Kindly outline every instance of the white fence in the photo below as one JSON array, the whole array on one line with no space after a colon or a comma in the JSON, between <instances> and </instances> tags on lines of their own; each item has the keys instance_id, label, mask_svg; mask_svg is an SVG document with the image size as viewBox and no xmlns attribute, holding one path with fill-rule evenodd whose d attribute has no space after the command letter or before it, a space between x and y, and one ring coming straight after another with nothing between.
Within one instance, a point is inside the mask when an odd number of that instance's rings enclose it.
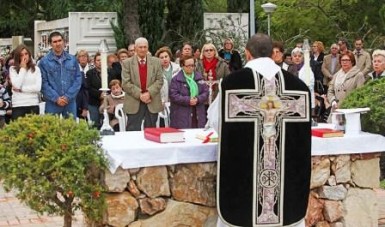
<instances>
[{"instance_id":1,"label":"white fence","mask_svg":"<svg viewBox=\"0 0 385 227\"><path fill-rule=\"evenodd\" d=\"M34 54L36 57L38 53L45 53L49 51L50 47L48 41L49 34L54 31L58 31L62 33L65 40L66 48L71 54L75 54L79 49L84 49L88 51L90 55L95 54L98 50L101 39L106 39L110 52L112 53L116 51L116 47L113 30L110 23L117 24L117 12L70 12L68 18L51 21L35 21Z\"/></svg>"}]
</instances>

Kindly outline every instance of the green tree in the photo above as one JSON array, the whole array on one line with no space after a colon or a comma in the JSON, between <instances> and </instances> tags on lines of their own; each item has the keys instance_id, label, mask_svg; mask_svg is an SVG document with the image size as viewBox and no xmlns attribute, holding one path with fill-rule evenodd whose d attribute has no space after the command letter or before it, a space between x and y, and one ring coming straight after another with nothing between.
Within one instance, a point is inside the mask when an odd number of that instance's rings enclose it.
<instances>
[{"instance_id":1,"label":"green tree","mask_svg":"<svg viewBox=\"0 0 385 227\"><path fill-rule=\"evenodd\" d=\"M154 54L157 49L162 45L162 38L164 29L163 25L164 21L165 0L140 0L139 3L139 19L140 29L143 36L146 37L149 42L149 47L150 51Z\"/></svg>"},{"instance_id":2,"label":"green tree","mask_svg":"<svg viewBox=\"0 0 385 227\"><path fill-rule=\"evenodd\" d=\"M42 19L40 16L41 11L35 1L29 0L22 1L2 1L0 9L0 38L8 38L14 35L23 35L29 37L33 37L33 28L35 19Z\"/></svg>"},{"instance_id":3,"label":"green tree","mask_svg":"<svg viewBox=\"0 0 385 227\"><path fill-rule=\"evenodd\" d=\"M108 163L99 144L99 132L94 129L90 129L85 121L77 123L72 119L60 119L56 116L50 115L34 115L18 119L0 131L0 177L3 181L3 185L6 190L16 189L16 197L33 209L41 213L56 214L64 216L64 227L70 227L72 223L72 216L77 209L81 209L89 220L100 220L104 212L106 205L103 193L104 189L101 176L107 168Z\"/></svg>"},{"instance_id":4,"label":"green tree","mask_svg":"<svg viewBox=\"0 0 385 227\"><path fill-rule=\"evenodd\" d=\"M346 37L352 42L355 36L360 36L364 38L368 47L376 48L383 41L384 25L384 11L378 9L384 9L384 5L381 1L371 0L324 1L320 0L293 0L281 1L270 1L278 6L277 10L272 15L272 23L271 34L274 39L284 41L286 45L292 47L296 42L301 41L305 38L309 38L312 41L319 40L328 45L334 42L340 37ZM267 32L267 16L259 6L256 6L259 24L262 32Z\"/></svg>"},{"instance_id":5,"label":"green tree","mask_svg":"<svg viewBox=\"0 0 385 227\"><path fill-rule=\"evenodd\" d=\"M116 26L113 22L110 22L111 28L113 29L116 46L118 50L122 48L126 48L128 47L128 43L126 40L124 30L123 21L123 17L122 12L117 12L117 22Z\"/></svg>"},{"instance_id":6,"label":"green tree","mask_svg":"<svg viewBox=\"0 0 385 227\"><path fill-rule=\"evenodd\" d=\"M68 17L68 12L103 12L116 11L118 3L123 0L85 0L81 1L75 0L52 0L48 1L44 0L22 0L18 1L2 1L0 9L0 38L8 38L14 35L21 35L27 37L33 37L34 33L34 20L45 20L49 21Z\"/></svg>"},{"instance_id":7,"label":"green tree","mask_svg":"<svg viewBox=\"0 0 385 227\"><path fill-rule=\"evenodd\" d=\"M227 11L227 1L223 0L203 0L203 4L204 12L211 12L222 13L226 13Z\"/></svg>"},{"instance_id":8,"label":"green tree","mask_svg":"<svg viewBox=\"0 0 385 227\"><path fill-rule=\"evenodd\" d=\"M123 23L122 21L125 36L126 38L126 43L129 44L134 43L135 39L136 39L142 35L139 25L139 4L138 0L124 0L122 9L123 11Z\"/></svg>"},{"instance_id":9,"label":"green tree","mask_svg":"<svg viewBox=\"0 0 385 227\"><path fill-rule=\"evenodd\" d=\"M248 13L250 9L250 1L244 0L227 0L227 12L232 13L244 13L244 12Z\"/></svg>"},{"instance_id":10,"label":"green tree","mask_svg":"<svg viewBox=\"0 0 385 227\"><path fill-rule=\"evenodd\" d=\"M186 41L189 41L193 43L200 43L204 35L203 30L203 4L202 0L166 0L168 12L166 19L165 30L166 30L165 37L165 42L174 50L181 47L182 43Z\"/></svg>"}]
</instances>

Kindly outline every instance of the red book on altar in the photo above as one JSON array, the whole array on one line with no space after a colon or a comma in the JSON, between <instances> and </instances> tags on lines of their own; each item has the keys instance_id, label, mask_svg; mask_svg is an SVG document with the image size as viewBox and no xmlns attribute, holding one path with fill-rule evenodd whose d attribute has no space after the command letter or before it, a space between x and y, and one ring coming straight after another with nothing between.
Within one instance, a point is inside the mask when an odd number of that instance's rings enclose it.
<instances>
[{"instance_id":1,"label":"red book on altar","mask_svg":"<svg viewBox=\"0 0 385 227\"><path fill-rule=\"evenodd\" d=\"M336 137L342 137L344 136L344 132L341 130L336 130L328 128L313 128L315 129L311 129L312 135L313 136L325 138Z\"/></svg>"},{"instance_id":2,"label":"red book on altar","mask_svg":"<svg viewBox=\"0 0 385 227\"><path fill-rule=\"evenodd\" d=\"M145 139L153 141L160 143L181 142L185 142L184 131L177 129L169 127L165 127L163 128L145 128L144 131L144 135Z\"/></svg>"}]
</instances>

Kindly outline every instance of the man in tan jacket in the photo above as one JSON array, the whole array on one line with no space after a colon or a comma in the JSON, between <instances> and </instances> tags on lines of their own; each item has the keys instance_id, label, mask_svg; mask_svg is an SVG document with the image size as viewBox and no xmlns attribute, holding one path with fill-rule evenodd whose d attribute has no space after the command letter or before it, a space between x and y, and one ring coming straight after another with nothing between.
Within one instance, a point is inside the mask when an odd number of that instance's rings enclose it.
<instances>
[{"instance_id":1,"label":"man in tan jacket","mask_svg":"<svg viewBox=\"0 0 385 227\"><path fill-rule=\"evenodd\" d=\"M128 123L127 130L130 131L140 131L142 123L144 119L144 127L155 127L159 112L163 110L160 93L163 83L163 74L161 64L159 59L148 55L148 43L147 39L141 37L135 40L135 49L136 55L133 56L127 59L122 62L122 85L123 89L126 93L123 109L127 116Z\"/></svg>"},{"instance_id":2,"label":"man in tan jacket","mask_svg":"<svg viewBox=\"0 0 385 227\"><path fill-rule=\"evenodd\" d=\"M323 83L326 92L327 90L330 82L333 78L333 76L341 67L339 60L339 49L337 44L335 43L333 43L330 48L330 54L326 55L324 58L324 60L322 66L322 72L324 76Z\"/></svg>"},{"instance_id":3,"label":"man in tan jacket","mask_svg":"<svg viewBox=\"0 0 385 227\"><path fill-rule=\"evenodd\" d=\"M363 42L362 38L356 38L354 43L355 47L355 49L353 52L354 55L356 60L356 65L364 75L367 75L371 70L371 57L369 53L363 49L364 42Z\"/></svg>"}]
</instances>

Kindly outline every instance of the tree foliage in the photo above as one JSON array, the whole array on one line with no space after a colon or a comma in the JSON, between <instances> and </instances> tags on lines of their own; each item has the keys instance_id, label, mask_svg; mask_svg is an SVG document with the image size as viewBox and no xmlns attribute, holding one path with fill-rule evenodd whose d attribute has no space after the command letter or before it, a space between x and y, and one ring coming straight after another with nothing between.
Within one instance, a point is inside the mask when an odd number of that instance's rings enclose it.
<instances>
[{"instance_id":1,"label":"tree foliage","mask_svg":"<svg viewBox=\"0 0 385 227\"><path fill-rule=\"evenodd\" d=\"M81 1L75 0L22 0L18 1L3 1L0 8L0 37L8 37L15 35L22 35L26 37L33 37L34 20L45 20L49 21L67 17L69 11L88 12L95 12L116 11L120 17L120 25L113 28L117 35L118 47L125 47L141 35L146 36L150 41L150 48L156 48L161 44L169 45L174 48L180 46L183 41L190 40L201 40L203 36L203 9L207 12L247 12L249 7L249 1L241 0L158 0L154 1L146 0L142 1L132 0L85 0ZM283 1L270 0L279 7L272 15L271 32L273 39L284 41L288 47L292 47L295 43L307 38L312 41L321 40L327 46L334 42L340 37L345 37L352 42L355 36L360 36L364 38L366 48L375 48L385 46L385 5L383 1L373 0L287 0ZM257 20L257 26L260 32L267 32L267 16L259 5L267 1L255 1ZM166 2L166 7L160 6Z\"/></svg>"},{"instance_id":2,"label":"tree foliage","mask_svg":"<svg viewBox=\"0 0 385 227\"><path fill-rule=\"evenodd\" d=\"M251 1L243 0L227 0L227 12L232 13L248 13L250 9L250 6L249 2Z\"/></svg>"},{"instance_id":3,"label":"tree foliage","mask_svg":"<svg viewBox=\"0 0 385 227\"><path fill-rule=\"evenodd\" d=\"M135 39L136 39L142 35L140 30L139 19L139 4L138 0L124 0L123 3L122 12L124 16L123 17L123 23L122 21L125 36L126 38L127 44L129 44L134 43Z\"/></svg>"},{"instance_id":4,"label":"tree foliage","mask_svg":"<svg viewBox=\"0 0 385 227\"><path fill-rule=\"evenodd\" d=\"M183 42L188 41L195 43L199 43L199 41L203 36L202 29L203 31L203 4L202 0L167 0L167 5L168 13L166 18L165 31L166 29L165 39L165 43L169 45L173 49L180 48Z\"/></svg>"},{"instance_id":5,"label":"tree foliage","mask_svg":"<svg viewBox=\"0 0 385 227\"><path fill-rule=\"evenodd\" d=\"M140 0L139 3L139 18L140 30L143 36L147 38L150 44L149 49L150 47L150 52L155 53L156 50L161 46L164 27L163 24L164 20L165 0Z\"/></svg>"},{"instance_id":6,"label":"tree foliage","mask_svg":"<svg viewBox=\"0 0 385 227\"><path fill-rule=\"evenodd\" d=\"M68 12L105 12L116 11L121 0L84 0L80 1L76 0L52 0L48 1L44 0L21 0L17 1L2 1L0 9L0 38L8 38L12 36L19 35L27 37L33 37L34 31L34 20L44 20L49 21L68 17Z\"/></svg>"},{"instance_id":7,"label":"tree foliage","mask_svg":"<svg viewBox=\"0 0 385 227\"><path fill-rule=\"evenodd\" d=\"M86 122L77 123L72 119L60 119L56 116L48 115L41 116L35 115L17 119L0 131L0 177L6 190L16 189L16 197L33 209L41 213L56 214L64 216L64 227L70 227L75 209L81 209L90 220L100 220L106 206L103 193L104 187L101 181L101 173L107 169L107 161L98 143L99 137L99 132L89 128Z\"/></svg>"},{"instance_id":8,"label":"tree foliage","mask_svg":"<svg viewBox=\"0 0 385 227\"><path fill-rule=\"evenodd\" d=\"M305 37L313 41L318 40L323 41L327 46L334 42L340 37L344 37L352 42L355 37L359 36L364 38L367 48L375 48L383 45L385 39L383 35L385 22L385 6L381 1L371 0L346 0L342 1L310 0L291 0L283 1L274 0L270 1L278 6L276 11L272 15L272 21L271 34L274 39L284 41L287 46L294 46L296 42L302 41ZM267 30L267 16L260 6L256 6L260 26L263 33Z\"/></svg>"},{"instance_id":9,"label":"tree foliage","mask_svg":"<svg viewBox=\"0 0 385 227\"><path fill-rule=\"evenodd\" d=\"M209 12L226 13L227 11L227 1L223 0L203 0L203 7L205 12Z\"/></svg>"}]
</instances>

